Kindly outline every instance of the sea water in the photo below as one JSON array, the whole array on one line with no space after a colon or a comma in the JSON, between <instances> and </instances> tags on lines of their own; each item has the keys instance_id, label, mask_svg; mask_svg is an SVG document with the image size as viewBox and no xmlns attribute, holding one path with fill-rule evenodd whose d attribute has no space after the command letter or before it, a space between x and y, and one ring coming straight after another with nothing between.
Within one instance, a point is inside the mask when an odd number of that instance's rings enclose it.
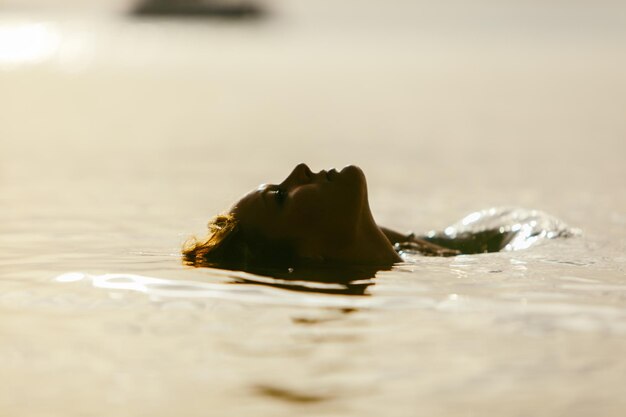
<instances>
[{"instance_id":1,"label":"sea water","mask_svg":"<svg viewBox=\"0 0 626 417\"><path fill-rule=\"evenodd\" d=\"M23 47L0 54L0 122L0 414L10 416L204 416L208 415L449 416L621 416L626 408L624 392L626 369L626 190L624 186L626 67L623 25L610 25L620 10L587 10L606 24L543 26L480 24L469 18L440 31L429 24L432 7L420 10L423 26L409 22L378 31L393 10L375 14L362 28L357 21L278 15L269 23L246 27L185 22L148 23L114 18L2 17L0 39L18 39ZM543 240L520 250L442 258L412 255L401 264L361 283L362 295L332 294L334 283L280 282L272 277L182 265L179 248L187 236L204 233L207 220L261 182L278 182L300 161L316 170L358 163L367 174L371 207L378 223L400 231L442 230L469 213L489 207L513 206L544 211L583 233L574 237ZM533 14L524 9L511 14L531 21ZM483 7L506 21L505 11Z\"/></svg>"}]
</instances>

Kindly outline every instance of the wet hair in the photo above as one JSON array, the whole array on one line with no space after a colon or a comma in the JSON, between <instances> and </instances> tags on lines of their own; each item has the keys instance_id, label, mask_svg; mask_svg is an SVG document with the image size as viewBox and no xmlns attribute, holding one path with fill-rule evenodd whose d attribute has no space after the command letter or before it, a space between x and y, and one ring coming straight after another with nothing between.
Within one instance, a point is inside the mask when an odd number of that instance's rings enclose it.
<instances>
[{"instance_id":1,"label":"wet hair","mask_svg":"<svg viewBox=\"0 0 626 417\"><path fill-rule=\"evenodd\" d=\"M184 243L182 251L184 264L200 267L204 266L238 270L249 271L260 266L283 266L291 264L296 260L293 245L286 241L268 239L260 234L252 231L244 230L233 213L219 214L208 222L209 235L202 239L192 237Z\"/></svg>"},{"instance_id":2,"label":"wet hair","mask_svg":"<svg viewBox=\"0 0 626 417\"><path fill-rule=\"evenodd\" d=\"M210 267L248 272L277 279L276 283L243 279L238 277L238 282L261 285L270 285L275 287L301 291L309 291L338 294L363 295L380 267L356 266L308 265L296 257L290 242L266 239L259 234L245 231L232 213L218 215L208 222L209 233L207 237L200 239L193 237L185 242L182 249L183 261L186 265L197 267ZM310 281L330 285L325 287L319 285L310 287L302 283Z\"/></svg>"}]
</instances>

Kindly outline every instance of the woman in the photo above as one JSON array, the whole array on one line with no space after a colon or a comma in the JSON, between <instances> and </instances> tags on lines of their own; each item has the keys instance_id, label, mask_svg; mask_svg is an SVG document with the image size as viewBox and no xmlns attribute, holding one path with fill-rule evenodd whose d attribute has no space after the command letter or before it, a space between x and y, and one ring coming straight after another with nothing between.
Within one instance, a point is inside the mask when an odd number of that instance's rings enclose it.
<instances>
[{"instance_id":1,"label":"woman","mask_svg":"<svg viewBox=\"0 0 626 417\"><path fill-rule=\"evenodd\" d=\"M515 227L506 229L499 225L488 228L440 233L432 233L421 238L396 232L377 225L370 210L365 177L361 169L355 166L347 166L339 172L334 170L313 173L306 164L299 164L281 184L263 184L242 198L225 214L217 216L209 223L210 235L202 240L193 239L184 244L183 253L186 263L196 266L206 266L255 272L267 268L331 266L352 266L369 267L377 270L386 269L403 260L398 253L407 250L433 256L450 256L462 253L477 253L498 251L505 247L516 235Z\"/></svg>"}]
</instances>

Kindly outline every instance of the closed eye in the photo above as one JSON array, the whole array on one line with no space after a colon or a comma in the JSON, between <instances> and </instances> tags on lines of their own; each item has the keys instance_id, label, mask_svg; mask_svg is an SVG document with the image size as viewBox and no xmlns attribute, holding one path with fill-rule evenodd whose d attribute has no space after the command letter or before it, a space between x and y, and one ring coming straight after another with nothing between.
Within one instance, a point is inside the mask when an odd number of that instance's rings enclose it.
<instances>
[{"instance_id":1,"label":"closed eye","mask_svg":"<svg viewBox=\"0 0 626 417\"><path fill-rule=\"evenodd\" d=\"M286 199L287 195L286 191L281 188L276 188L273 192L275 200L276 201L278 205L282 205Z\"/></svg>"}]
</instances>

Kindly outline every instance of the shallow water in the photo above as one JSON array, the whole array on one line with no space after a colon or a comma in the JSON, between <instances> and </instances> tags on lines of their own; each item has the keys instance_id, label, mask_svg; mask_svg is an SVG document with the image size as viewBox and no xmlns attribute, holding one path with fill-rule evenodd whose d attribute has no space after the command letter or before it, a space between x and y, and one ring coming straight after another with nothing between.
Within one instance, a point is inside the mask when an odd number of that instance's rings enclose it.
<instances>
[{"instance_id":1,"label":"shallow water","mask_svg":"<svg viewBox=\"0 0 626 417\"><path fill-rule=\"evenodd\" d=\"M30 46L18 54L0 53L0 139L0 414L14 416L326 415L573 416L621 416L626 406L623 389L626 384L626 167L626 55L624 25L610 24L623 9L615 5L595 17L607 22L572 21L537 34L522 25L482 25L469 18L448 31L401 22L390 31L365 30L356 23L348 28L319 14L306 20L295 5L264 25L232 27L170 22L159 25L98 17L57 19L6 15L0 19L0 38L12 33ZM269 278L237 272L183 267L179 255L180 244L190 235L202 232L208 219L258 183L278 181L302 160L317 169L356 163L367 172L372 209L379 223L401 230L440 230L471 211L493 206L518 206L542 209L584 232L580 237L545 241L524 250L447 258L414 257L367 282L364 296L332 295L278 288Z\"/></svg>"}]
</instances>

